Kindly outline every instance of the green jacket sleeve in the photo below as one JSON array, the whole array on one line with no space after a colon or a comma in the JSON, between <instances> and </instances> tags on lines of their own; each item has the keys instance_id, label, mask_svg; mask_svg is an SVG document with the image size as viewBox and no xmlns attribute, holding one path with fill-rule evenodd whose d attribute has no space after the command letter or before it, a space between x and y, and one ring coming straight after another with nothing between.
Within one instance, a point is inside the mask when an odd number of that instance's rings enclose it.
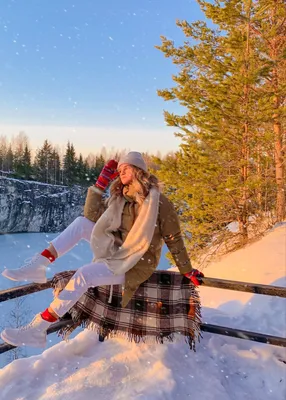
<instances>
[{"instance_id":1,"label":"green jacket sleeve","mask_svg":"<svg viewBox=\"0 0 286 400\"><path fill-rule=\"evenodd\" d=\"M160 228L163 239L167 246L181 274L184 274L192 270L192 265L185 246L182 235L178 216L174 207L172 203L167 199L168 198L161 193L160 198L159 212Z\"/></svg>"},{"instance_id":2,"label":"green jacket sleeve","mask_svg":"<svg viewBox=\"0 0 286 400\"><path fill-rule=\"evenodd\" d=\"M84 207L84 216L88 219L94 222L96 222L100 217L102 215L106 208L102 197L103 193L100 189L95 187L96 186L92 186L88 188L88 190Z\"/></svg>"}]
</instances>

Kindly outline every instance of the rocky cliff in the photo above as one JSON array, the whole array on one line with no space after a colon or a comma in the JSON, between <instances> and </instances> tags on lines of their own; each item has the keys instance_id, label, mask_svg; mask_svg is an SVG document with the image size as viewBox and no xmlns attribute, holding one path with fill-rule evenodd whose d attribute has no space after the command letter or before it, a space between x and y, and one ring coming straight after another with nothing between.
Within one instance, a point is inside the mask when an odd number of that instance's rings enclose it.
<instances>
[{"instance_id":1,"label":"rocky cliff","mask_svg":"<svg viewBox=\"0 0 286 400\"><path fill-rule=\"evenodd\" d=\"M87 189L77 186L70 187L46 184L36 182L0 177L0 233L23 232L57 232L62 230L78 216L82 213Z\"/></svg>"}]
</instances>

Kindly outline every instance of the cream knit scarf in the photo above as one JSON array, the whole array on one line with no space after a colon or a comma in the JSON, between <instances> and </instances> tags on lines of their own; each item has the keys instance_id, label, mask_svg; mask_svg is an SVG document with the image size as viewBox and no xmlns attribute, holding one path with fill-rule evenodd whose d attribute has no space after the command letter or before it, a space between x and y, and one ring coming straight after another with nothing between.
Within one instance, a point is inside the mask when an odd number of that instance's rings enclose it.
<instances>
[{"instance_id":1,"label":"cream knit scarf","mask_svg":"<svg viewBox=\"0 0 286 400\"><path fill-rule=\"evenodd\" d=\"M93 262L104 262L111 271L116 275L124 274L134 266L146 252L150 245L154 232L158 214L160 191L156 188L151 188L149 193L142 204L137 218L121 247L116 246L113 232L117 231L121 224L122 213L126 200L124 197L118 197L114 196L110 199L108 208L99 219L94 226L91 236L91 247L94 254Z\"/></svg>"}]
</instances>

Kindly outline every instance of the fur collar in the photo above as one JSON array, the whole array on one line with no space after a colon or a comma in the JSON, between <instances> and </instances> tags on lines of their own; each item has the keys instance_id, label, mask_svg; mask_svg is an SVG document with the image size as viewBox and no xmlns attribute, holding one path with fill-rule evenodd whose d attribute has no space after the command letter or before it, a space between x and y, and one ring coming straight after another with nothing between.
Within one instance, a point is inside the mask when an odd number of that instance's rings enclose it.
<instances>
[{"instance_id":1,"label":"fur collar","mask_svg":"<svg viewBox=\"0 0 286 400\"><path fill-rule=\"evenodd\" d=\"M123 191L123 195L125 199L129 202L135 202L139 204L141 206L143 203L145 198L141 186L137 180L136 180L132 182L132 184L124 186Z\"/></svg>"}]
</instances>

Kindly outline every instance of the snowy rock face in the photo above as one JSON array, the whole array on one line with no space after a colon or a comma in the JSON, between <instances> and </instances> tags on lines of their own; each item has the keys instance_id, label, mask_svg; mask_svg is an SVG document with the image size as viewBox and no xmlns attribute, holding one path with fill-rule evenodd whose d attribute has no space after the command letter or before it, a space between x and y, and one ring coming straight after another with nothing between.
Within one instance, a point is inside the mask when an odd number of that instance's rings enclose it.
<instances>
[{"instance_id":1,"label":"snowy rock face","mask_svg":"<svg viewBox=\"0 0 286 400\"><path fill-rule=\"evenodd\" d=\"M73 221L78 216L82 213L87 189L77 186L70 187L53 185L36 182L13 179L0 177L0 233L23 232L56 232L61 231Z\"/></svg>"}]
</instances>

